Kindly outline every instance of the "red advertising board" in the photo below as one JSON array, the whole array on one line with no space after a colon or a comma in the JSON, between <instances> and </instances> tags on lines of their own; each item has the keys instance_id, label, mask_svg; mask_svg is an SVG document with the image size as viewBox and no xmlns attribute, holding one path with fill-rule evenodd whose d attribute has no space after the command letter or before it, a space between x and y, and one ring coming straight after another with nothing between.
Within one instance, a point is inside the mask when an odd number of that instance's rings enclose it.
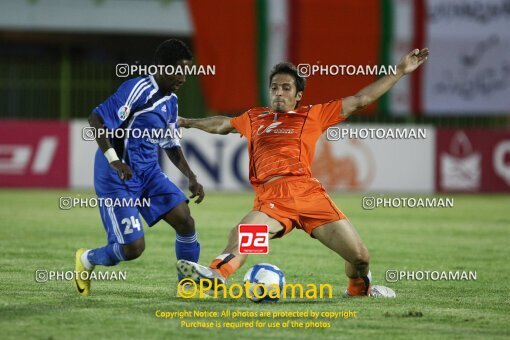
<instances>
[{"instance_id":1,"label":"red advertising board","mask_svg":"<svg viewBox=\"0 0 510 340\"><path fill-rule=\"evenodd\" d=\"M0 120L0 187L67 187L69 183L69 123L56 121L14 120Z\"/></svg>"},{"instance_id":2,"label":"red advertising board","mask_svg":"<svg viewBox=\"0 0 510 340\"><path fill-rule=\"evenodd\" d=\"M436 136L436 191L441 192L510 192L510 131L506 130L486 129L438 129Z\"/></svg>"}]
</instances>

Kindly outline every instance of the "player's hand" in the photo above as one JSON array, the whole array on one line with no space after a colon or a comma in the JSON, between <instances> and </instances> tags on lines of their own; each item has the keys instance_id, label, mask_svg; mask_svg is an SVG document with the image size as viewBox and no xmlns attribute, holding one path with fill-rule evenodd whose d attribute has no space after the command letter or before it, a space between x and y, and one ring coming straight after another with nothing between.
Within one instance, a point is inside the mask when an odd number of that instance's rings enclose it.
<instances>
[{"instance_id":1,"label":"player's hand","mask_svg":"<svg viewBox=\"0 0 510 340\"><path fill-rule=\"evenodd\" d=\"M188 119L180 117L178 117L178 126L183 128L187 128L189 127L187 123L188 123Z\"/></svg>"},{"instance_id":2,"label":"player's hand","mask_svg":"<svg viewBox=\"0 0 510 340\"><path fill-rule=\"evenodd\" d=\"M415 49L408 54L403 57L397 67L397 69L401 71L404 75L414 71L416 69L423 63L428 59L429 53L428 47L420 50L419 49Z\"/></svg>"},{"instance_id":3,"label":"player's hand","mask_svg":"<svg viewBox=\"0 0 510 340\"><path fill-rule=\"evenodd\" d=\"M189 199L192 199L196 197L199 197L194 202L198 204L201 203L204 198L205 195L203 187L197 180L196 177L191 177L189 180L189 189L192 194Z\"/></svg>"},{"instance_id":4,"label":"player's hand","mask_svg":"<svg viewBox=\"0 0 510 340\"><path fill-rule=\"evenodd\" d=\"M123 163L119 160L117 160L110 163L110 164L114 170L115 169L118 175L121 180L128 180L132 178L132 171L128 165L124 163Z\"/></svg>"}]
</instances>

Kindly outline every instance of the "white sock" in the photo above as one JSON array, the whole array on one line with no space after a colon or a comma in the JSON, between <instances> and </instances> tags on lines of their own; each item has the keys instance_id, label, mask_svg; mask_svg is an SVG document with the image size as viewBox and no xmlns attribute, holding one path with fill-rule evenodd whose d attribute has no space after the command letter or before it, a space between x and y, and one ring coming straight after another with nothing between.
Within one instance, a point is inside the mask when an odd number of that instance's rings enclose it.
<instances>
[{"instance_id":1,"label":"white sock","mask_svg":"<svg viewBox=\"0 0 510 340\"><path fill-rule=\"evenodd\" d=\"M81 256L81 261L86 270L92 270L94 267L90 262L87 257L88 254L90 250L86 250Z\"/></svg>"}]
</instances>

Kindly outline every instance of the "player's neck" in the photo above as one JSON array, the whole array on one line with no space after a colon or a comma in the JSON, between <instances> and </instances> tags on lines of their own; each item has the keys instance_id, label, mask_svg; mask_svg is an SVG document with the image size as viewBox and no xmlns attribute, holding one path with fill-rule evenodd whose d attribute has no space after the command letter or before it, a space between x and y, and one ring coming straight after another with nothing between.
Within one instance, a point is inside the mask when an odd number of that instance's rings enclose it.
<instances>
[{"instance_id":1,"label":"player's neck","mask_svg":"<svg viewBox=\"0 0 510 340\"><path fill-rule=\"evenodd\" d=\"M169 95L173 92L171 88L166 88L163 81L156 75L155 77L154 75L154 80L157 84L158 86L158 90L164 95Z\"/></svg>"},{"instance_id":2,"label":"player's neck","mask_svg":"<svg viewBox=\"0 0 510 340\"><path fill-rule=\"evenodd\" d=\"M270 107L273 112L278 114L285 113L292 113L296 111L297 109L297 107L293 108L285 109L275 109L274 107Z\"/></svg>"},{"instance_id":3,"label":"player's neck","mask_svg":"<svg viewBox=\"0 0 510 340\"><path fill-rule=\"evenodd\" d=\"M278 114L285 113L291 113L295 112L296 109L282 110L278 110L272 109L273 112Z\"/></svg>"}]
</instances>

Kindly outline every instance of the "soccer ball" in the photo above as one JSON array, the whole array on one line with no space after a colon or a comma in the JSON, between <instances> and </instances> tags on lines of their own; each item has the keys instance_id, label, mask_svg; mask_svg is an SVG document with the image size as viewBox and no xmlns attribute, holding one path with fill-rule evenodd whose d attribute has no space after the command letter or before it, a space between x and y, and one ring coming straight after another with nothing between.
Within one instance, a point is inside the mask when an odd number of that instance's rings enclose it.
<instances>
[{"instance_id":1,"label":"soccer ball","mask_svg":"<svg viewBox=\"0 0 510 340\"><path fill-rule=\"evenodd\" d=\"M253 266L245 274L244 279L245 287L249 282L247 296L251 301L256 302L270 301L277 302L283 293L284 286L286 281L283 273L277 266L267 263L261 263Z\"/></svg>"}]
</instances>

